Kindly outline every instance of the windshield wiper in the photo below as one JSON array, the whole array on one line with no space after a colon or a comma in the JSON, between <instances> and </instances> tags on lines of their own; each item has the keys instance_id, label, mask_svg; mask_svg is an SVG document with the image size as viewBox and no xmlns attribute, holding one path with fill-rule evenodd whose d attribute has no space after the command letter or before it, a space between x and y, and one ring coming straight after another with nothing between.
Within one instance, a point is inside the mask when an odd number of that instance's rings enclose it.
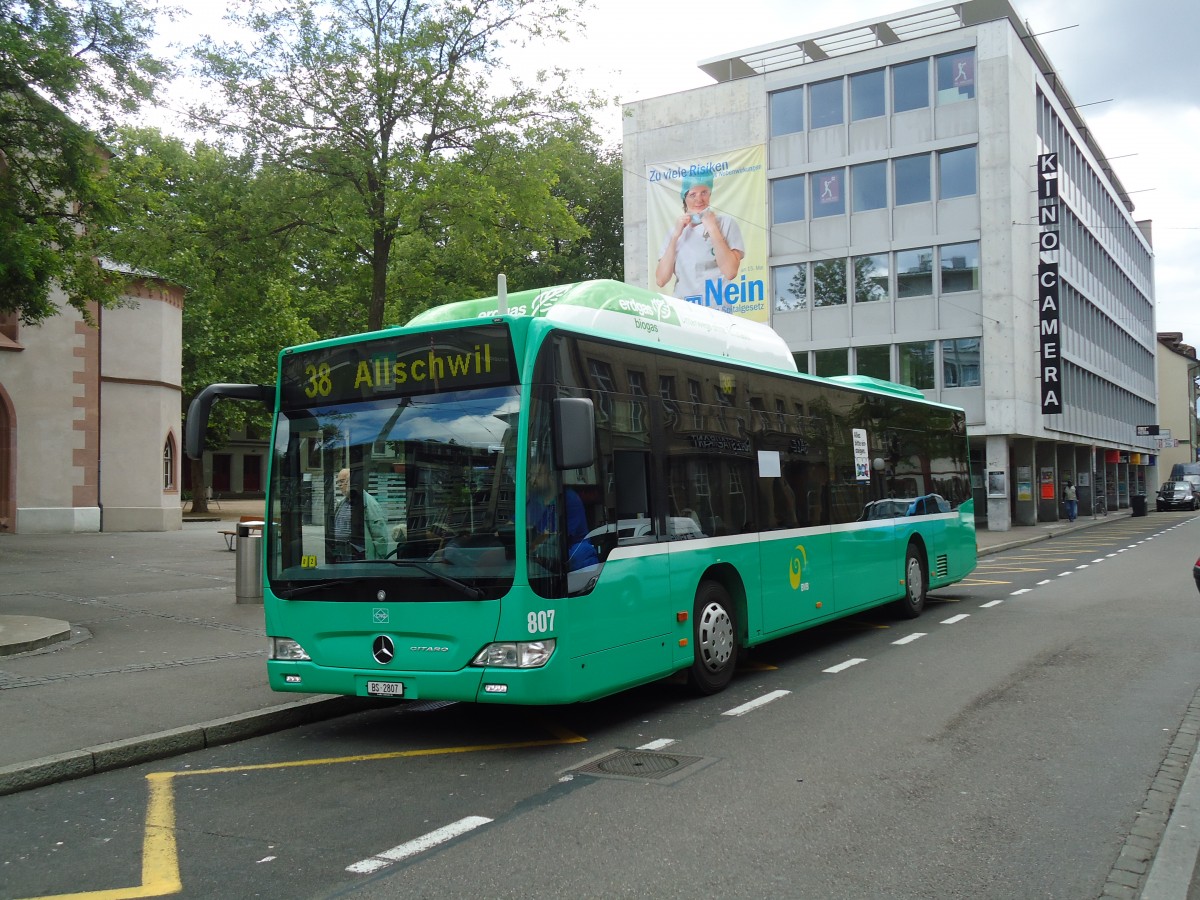
<instances>
[{"instance_id":1,"label":"windshield wiper","mask_svg":"<svg viewBox=\"0 0 1200 900\"><path fill-rule=\"evenodd\" d=\"M347 585L351 583L349 579L334 579L336 580L323 581L295 588L280 590L275 592L276 596L285 599L289 599L307 594L324 588L338 586Z\"/></svg>"},{"instance_id":2,"label":"windshield wiper","mask_svg":"<svg viewBox=\"0 0 1200 900\"><path fill-rule=\"evenodd\" d=\"M458 590L469 598L477 600L484 598L484 592L480 589L437 571L424 562L408 560L386 560L392 565L399 567L413 567L433 577L441 582Z\"/></svg>"}]
</instances>

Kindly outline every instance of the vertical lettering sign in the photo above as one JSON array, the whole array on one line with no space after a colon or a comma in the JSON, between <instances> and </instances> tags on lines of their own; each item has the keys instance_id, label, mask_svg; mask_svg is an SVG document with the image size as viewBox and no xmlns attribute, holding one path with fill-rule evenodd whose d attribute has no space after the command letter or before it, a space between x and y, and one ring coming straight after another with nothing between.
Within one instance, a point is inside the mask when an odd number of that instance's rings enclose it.
<instances>
[{"instance_id":1,"label":"vertical lettering sign","mask_svg":"<svg viewBox=\"0 0 1200 900\"><path fill-rule=\"evenodd\" d=\"M1043 415L1061 414L1062 409L1060 310L1058 258L1059 243L1058 220L1058 169L1056 153L1047 153L1037 157L1039 263L1037 273L1037 300L1039 312L1039 340L1041 371L1041 410Z\"/></svg>"}]
</instances>

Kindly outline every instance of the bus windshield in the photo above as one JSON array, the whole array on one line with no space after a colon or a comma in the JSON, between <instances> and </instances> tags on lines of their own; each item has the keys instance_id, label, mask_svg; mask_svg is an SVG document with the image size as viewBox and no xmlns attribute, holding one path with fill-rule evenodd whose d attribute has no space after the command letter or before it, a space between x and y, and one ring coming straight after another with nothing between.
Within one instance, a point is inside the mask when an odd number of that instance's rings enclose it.
<instances>
[{"instance_id":1,"label":"bus windshield","mask_svg":"<svg viewBox=\"0 0 1200 900\"><path fill-rule=\"evenodd\" d=\"M514 447L519 418L519 388L507 385L332 403L282 411L277 420L270 497L272 516L267 557L268 579L276 595L285 599L372 601L485 599L499 597L511 587L514 574Z\"/></svg>"}]
</instances>

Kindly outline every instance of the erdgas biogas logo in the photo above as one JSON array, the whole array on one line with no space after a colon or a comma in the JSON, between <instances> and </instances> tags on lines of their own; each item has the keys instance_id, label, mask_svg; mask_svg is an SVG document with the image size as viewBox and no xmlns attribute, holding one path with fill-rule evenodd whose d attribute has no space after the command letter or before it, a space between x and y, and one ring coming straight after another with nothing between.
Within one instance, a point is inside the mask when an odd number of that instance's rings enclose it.
<instances>
[{"instance_id":1,"label":"erdgas biogas logo","mask_svg":"<svg viewBox=\"0 0 1200 900\"><path fill-rule=\"evenodd\" d=\"M789 565L789 581L793 590L807 591L809 587L808 583L803 580L804 569L807 564L807 558L805 549L803 545L796 545L791 557Z\"/></svg>"},{"instance_id":2,"label":"erdgas biogas logo","mask_svg":"<svg viewBox=\"0 0 1200 900\"><path fill-rule=\"evenodd\" d=\"M544 316L572 289L569 284L548 289L541 292L535 297L530 305L530 313L534 316Z\"/></svg>"},{"instance_id":3,"label":"erdgas biogas logo","mask_svg":"<svg viewBox=\"0 0 1200 900\"><path fill-rule=\"evenodd\" d=\"M641 320L674 324L679 324L677 314L667 299L659 297L646 299L629 297L622 297L617 299L613 305L620 312L634 316Z\"/></svg>"}]
</instances>

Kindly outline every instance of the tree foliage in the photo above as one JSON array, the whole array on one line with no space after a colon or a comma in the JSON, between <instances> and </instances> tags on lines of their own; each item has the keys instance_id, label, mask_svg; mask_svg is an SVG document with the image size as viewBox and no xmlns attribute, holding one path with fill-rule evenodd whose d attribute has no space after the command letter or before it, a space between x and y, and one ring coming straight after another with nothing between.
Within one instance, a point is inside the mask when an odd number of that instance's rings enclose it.
<instances>
[{"instance_id":1,"label":"tree foliage","mask_svg":"<svg viewBox=\"0 0 1200 900\"><path fill-rule=\"evenodd\" d=\"M282 347L315 338L305 309L304 286L297 263L310 248L300 244L306 233L296 222L296 210L305 208L304 188L291 173L259 166L248 153L232 153L221 147L198 142L191 147L154 129L129 129L117 135L110 176L119 200L123 227L107 232L102 246L111 255L188 288L183 317L183 403L212 382L273 382L276 355ZM213 417L219 445L228 427L244 423L237 403L217 408L230 414Z\"/></svg>"},{"instance_id":2,"label":"tree foliage","mask_svg":"<svg viewBox=\"0 0 1200 900\"><path fill-rule=\"evenodd\" d=\"M622 157L620 149L604 148L585 135L576 140L562 140L557 144L559 177L551 193L564 204L578 228L559 234L550 234L543 247L527 250L517 258L501 264L501 269L509 274L509 284L516 290L595 279L624 280L624 242L622 176Z\"/></svg>"},{"instance_id":3,"label":"tree foliage","mask_svg":"<svg viewBox=\"0 0 1200 900\"><path fill-rule=\"evenodd\" d=\"M447 297L458 297L494 282L497 263L552 251L555 243L582 238L585 228L556 190L561 172L563 141L588 130L590 99L578 99L544 79L531 88L516 82L502 89L500 49L505 41L550 37L573 21L573 9L554 0L479 0L465 5L447 0L392 2L378 0L302 0L276 8L248 0L235 20L254 37L249 45L202 43L202 69L217 87L225 106L197 109L199 116L238 135L251 149L288 170L326 181L330 191L304 214L308 225L332 237L328 250L365 267L369 281L366 327L379 329L389 313L401 316Z\"/></svg>"},{"instance_id":4,"label":"tree foliage","mask_svg":"<svg viewBox=\"0 0 1200 900\"><path fill-rule=\"evenodd\" d=\"M17 313L23 322L36 324L57 311L49 296L51 282L60 285L70 304L87 317L89 302L112 305L120 291L96 263L95 231L113 221L113 195L102 176L107 156L95 133L107 134L117 118L151 96L155 82L165 74L164 66L144 51L153 29L153 9L135 0L0 0L0 313Z\"/></svg>"}]
</instances>

